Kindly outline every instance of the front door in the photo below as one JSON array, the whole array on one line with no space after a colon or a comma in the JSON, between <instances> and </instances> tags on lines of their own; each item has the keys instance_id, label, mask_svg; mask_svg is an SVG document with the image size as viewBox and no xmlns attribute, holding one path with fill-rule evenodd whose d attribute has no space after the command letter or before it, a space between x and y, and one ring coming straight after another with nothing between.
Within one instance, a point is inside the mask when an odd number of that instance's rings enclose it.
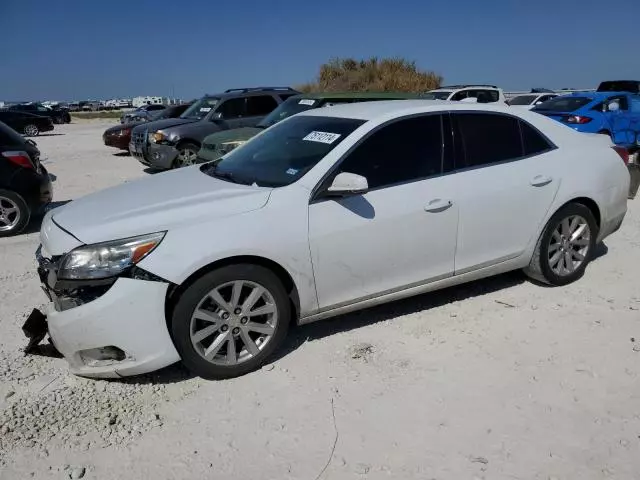
<instances>
[{"instance_id":1,"label":"front door","mask_svg":"<svg viewBox=\"0 0 640 480\"><path fill-rule=\"evenodd\" d=\"M459 224L455 264L455 273L459 274L516 257L523 253L530 241L535 238L559 187L560 179L554 176L556 172L557 152L538 131L525 122L509 115L494 113L469 113L452 113L456 143L456 177L458 181Z\"/></svg>"},{"instance_id":2,"label":"front door","mask_svg":"<svg viewBox=\"0 0 640 480\"><path fill-rule=\"evenodd\" d=\"M309 205L309 239L319 306L324 309L354 302L360 299L447 277L453 274L458 214L455 198L454 177L443 174L442 115L427 115L400 120L379 128L346 156L333 175L343 172L356 173L368 179L369 193L340 199L320 198Z\"/></svg>"}]
</instances>

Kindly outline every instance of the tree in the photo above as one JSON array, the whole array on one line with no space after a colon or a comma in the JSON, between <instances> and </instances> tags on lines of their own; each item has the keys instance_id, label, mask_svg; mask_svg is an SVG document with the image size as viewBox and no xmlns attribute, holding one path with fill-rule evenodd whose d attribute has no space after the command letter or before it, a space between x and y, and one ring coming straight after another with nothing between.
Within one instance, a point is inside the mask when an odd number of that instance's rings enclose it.
<instances>
[{"instance_id":1,"label":"tree","mask_svg":"<svg viewBox=\"0 0 640 480\"><path fill-rule=\"evenodd\" d=\"M373 57L367 60L360 61L350 58L341 59L337 57L322 65L321 65L317 81L296 87L302 92L313 92L322 91L326 92L347 91L381 92L385 91L404 92L422 92L439 87L443 81L442 77L433 72L419 70L414 62L401 58L380 59Z\"/></svg>"}]
</instances>

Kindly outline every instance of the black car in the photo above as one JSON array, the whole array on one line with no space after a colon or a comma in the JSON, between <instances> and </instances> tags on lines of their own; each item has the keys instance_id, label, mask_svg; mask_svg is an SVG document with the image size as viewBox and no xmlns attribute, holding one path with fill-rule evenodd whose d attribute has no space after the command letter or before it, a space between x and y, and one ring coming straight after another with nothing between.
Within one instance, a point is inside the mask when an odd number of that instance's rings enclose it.
<instances>
[{"instance_id":1,"label":"black car","mask_svg":"<svg viewBox=\"0 0 640 480\"><path fill-rule=\"evenodd\" d=\"M120 121L122 124L134 122L139 121L146 121L156 112L163 110L167 108L165 105L159 104L150 104L141 106L132 111L127 112L121 116Z\"/></svg>"},{"instance_id":2,"label":"black car","mask_svg":"<svg viewBox=\"0 0 640 480\"><path fill-rule=\"evenodd\" d=\"M44 207L52 201L52 187L50 178L46 169L40 162L40 152L32 140L26 139L5 124L0 121L0 238L16 234L24 229L32 216L44 212Z\"/></svg>"},{"instance_id":3,"label":"black car","mask_svg":"<svg viewBox=\"0 0 640 480\"><path fill-rule=\"evenodd\" d=\"M34 114L40 116L48 117L56 124L69 123L71 119L68 111L60 108L50 108L38 103L27 103L25 104L18 104L10 106L8 110L19 112Z\"/></svg>"},{"instance_id":4,"label":"black car","mask_svg":"<svg viewBox=\"0 0 640 480\"><path fill-rule=\"evenodd\" d=\"M12 110L0 110L0 122L4 123L13 129L27 136L37 136L39 133L53 130L54 126L51 118Z\"/></svg>"}]
</instances>

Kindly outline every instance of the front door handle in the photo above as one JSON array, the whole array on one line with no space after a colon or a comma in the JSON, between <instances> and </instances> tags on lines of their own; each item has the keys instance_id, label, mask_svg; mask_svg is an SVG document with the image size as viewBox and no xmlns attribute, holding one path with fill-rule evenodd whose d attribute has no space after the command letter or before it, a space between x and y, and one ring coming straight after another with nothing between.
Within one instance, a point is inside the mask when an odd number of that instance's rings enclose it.
<instances>
[{"instance_id":1,"label":"front door handle","mask_svg":"<svg viewBox=\"0 0 640 480\"><path fill-rule=\"evenodd\" d=\"M446 210L452 206L454 203L450 200L438 199L440 198L429 201L428 203L424 208L426 212L438 213Z\"/></svg>"},{"instance_id":2,"label":"front door handle","mask_svg":"<svg viewBox=\"0 0 640 480\"><path fill-rule=\"evenodd\" d=\"M544 186L552 182L553 179L550 177L542 175L537 175L532 179L530 183L532 186L539 187Z\"/></svg>"}]
</instances>

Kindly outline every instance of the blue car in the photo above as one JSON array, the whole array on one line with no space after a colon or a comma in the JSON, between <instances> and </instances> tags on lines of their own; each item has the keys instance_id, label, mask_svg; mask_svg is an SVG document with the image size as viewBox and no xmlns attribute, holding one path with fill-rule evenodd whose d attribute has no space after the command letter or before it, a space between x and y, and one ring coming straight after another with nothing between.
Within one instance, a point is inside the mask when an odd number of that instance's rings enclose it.
<instances>
[{"instance_id":1,"label":"blue car","mask_svg":"<svg viewBox=\"0 0 640 480\"><path fill-rule=\"evenodd\" d=\"M535 107L533 111L558 121L580 132L608 134L615 144L627 147L640 144L640 95L623 92L592 92L590 93L575 93L561 96L547 101Z\"/></svg>"}]
</instances>

